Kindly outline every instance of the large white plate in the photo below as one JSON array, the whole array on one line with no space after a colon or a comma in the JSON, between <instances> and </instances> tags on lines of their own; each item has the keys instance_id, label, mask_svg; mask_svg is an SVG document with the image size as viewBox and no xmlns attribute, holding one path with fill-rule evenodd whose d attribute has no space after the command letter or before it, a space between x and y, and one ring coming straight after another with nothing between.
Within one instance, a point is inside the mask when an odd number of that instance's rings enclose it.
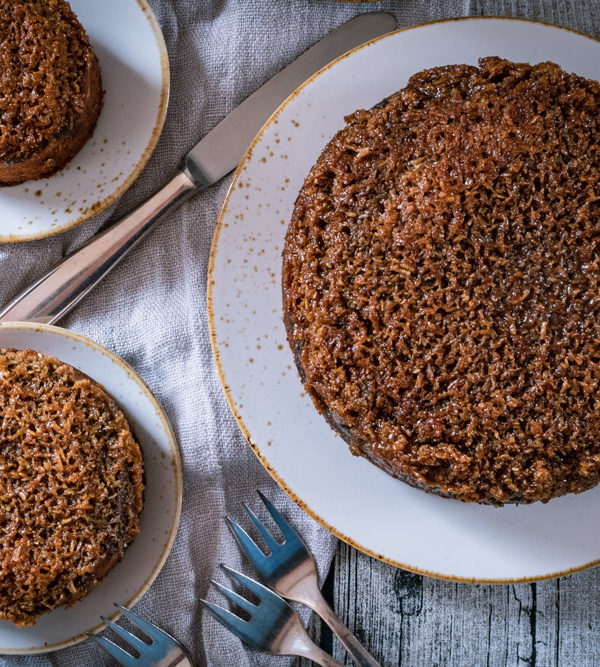
<instances>
[{"instance_id":1,"label":"large white plate","mask_svg":"<svg viewBox=\"0 0 600 667\"><path fill-rule=\"evenodd\" d=\"M88 596L68 609L60 608L42 616L33 627L19 628L8 622L0 622L0 654L36 653L59 649L85 639L87 631L96 631L101 628L100 615L116 619L113 602L131 606L143 595L160 571L169 553L175 537L179 520L182 490L182 477L179 453L173 432L165 414L147 386L131 368L108 350L84 337L62 329L45 325L18 323L0 324L0 348L33 349L56 357L74 366L104 386L115 399L125 413L142 449L145 477L144 506L140 521L140 532L126 551L123 558Z\"/></svg>"},{"instance_id":2,"label":"large white plate","mask_svg":"<svg viewBox=\"0 0 600 667\"><path fill-rule=\"evenodd\" d=\"M304 179L329 138L344 125L343 116L359 108L368 108L405 85L410 75L430 66L461 63L476 64L478 57L496 55L532 63L551 60L580 75L600 79L600 43L579 33L539 23L517 20L480 18L439 22L392 33L351 52L317 74L285 102L264 127L240 165L226 199L214 238L209 276L209 303L214 351L231 408L259 459L287 493L333 533L365 552L403 568L442 578L484 582L502 582L543 579L591 566L600 560L600 487L577 496L566 496L544 504L498 508L467 504L430 495L395 480L365 460L351 456L345 443L334 434L303 391L286 338L281 313L281 250L293 203Z\"/></svg>"},{"instance_id":3,"label":"large white plate","mask_svg":"<svg viewBox=\"0 0 600 667\"><path fill-rule=\"evenodd\" d=\"M158 140L165 119L169 92L169 69L167 52L160 28L146 0L71 0L70 4L89 36L101 67L104 96L104 105L93 135L80 151L62 171L49 178L31 181L16 186L0 188L0 241L24 241L44 237L64 231L97 214L121 196L137 177L149 158Z\"/></svg>"}]
</instances>

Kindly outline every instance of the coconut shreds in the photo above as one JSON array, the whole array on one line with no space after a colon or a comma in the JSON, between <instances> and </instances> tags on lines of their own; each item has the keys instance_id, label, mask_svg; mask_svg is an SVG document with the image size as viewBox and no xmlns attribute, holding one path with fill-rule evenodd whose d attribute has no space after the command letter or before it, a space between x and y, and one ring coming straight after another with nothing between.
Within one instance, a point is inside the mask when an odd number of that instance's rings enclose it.
<instances>
[{"instance_id":1,"label":"coconut shreds","mask_svg":"<svg viewBox=\"0 0 600 667\"><path fill-rule=\"evenodd\" d=\"M363 454L388 472L424 489L465 500L494 504L541 501L596 486L600 476L600 86L548 62L532 66L491 57L480 60L479 67L460 65L434 68L414 75L406 87L373 109L354 112L324 150L300 190L286 238L283 265L284 316L301 377L317 406L357 453Z\"/></svg>"},{"instance_id":2,"label":"coconut shreds","mask_svg":"<svg viewBox=\"0 0 600 667\"><path fill-rule=\"evenodd\" d=\"M143 473L141 453L123 414L103 388L69 365L37 352L0 349L0 618L20 626L33 624L39 615L62 605L71 605L86 595L122 557L125 549L138 532L139 515L142 509Z\"/></svg>"},{"instance_id":3,"label":"coconut shreds","mask_svg":"<svg viewBox=\"0 0 600 667\"><path fill-rule=\"evenodd\" d=\"M0 52L0 158L4 163L20 159L43 148L60 133L72 130L87 104L85 79L88 61L95 59L87 35L67 2L63 0L0 0L0 32L2 36Z\"/></svg>"}]
</instances>

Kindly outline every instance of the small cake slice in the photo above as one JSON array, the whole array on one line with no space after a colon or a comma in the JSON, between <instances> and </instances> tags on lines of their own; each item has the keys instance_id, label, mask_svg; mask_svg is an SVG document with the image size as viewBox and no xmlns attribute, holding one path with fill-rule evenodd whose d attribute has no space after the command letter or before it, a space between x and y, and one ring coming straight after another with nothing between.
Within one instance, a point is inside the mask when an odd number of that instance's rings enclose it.
<instances>
[{"instance_id":1,"label":"small cake slice","mask_svg":"<svg viewBox=\"0 0 600 667\"><path fill-rule=\"evenodd\" d=\"M103 96L99 64L90 44L88 37L68 3L63 0L0 0L0 144L0 185L14 185L25 181L47 177L59 170L81 149L94 130L102 107Z\"/></svg>"},{"instance_id":2,"label":"small cake slice","mask_svg":"<svg viewBox=\"0 0 600 667\"><path fill-rule=\"evenodd\" d=\"M0 349L0 618L21 626L34 624L40 615L60 606L70 606L85 596L116 564L139 531L139 518L143 503L143 465L140 449L122 412L104 388L70 365L38 352Z\"/></svg>"}]
</instances>

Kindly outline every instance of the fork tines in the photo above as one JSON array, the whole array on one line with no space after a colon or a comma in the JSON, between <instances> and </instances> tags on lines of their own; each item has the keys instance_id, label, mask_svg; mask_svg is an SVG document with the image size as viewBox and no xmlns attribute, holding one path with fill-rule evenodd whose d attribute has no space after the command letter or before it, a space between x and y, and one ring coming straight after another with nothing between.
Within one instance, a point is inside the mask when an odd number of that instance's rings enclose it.
<instances>
[{"instance_id":1,"label":"fork tines","mask_svg":"<svg viewBox=\"0 0 600 667\"><path fill-rule=\"evenodd\" d=\"M146 642L105 617L101 616L102 621L118 636L139 655L151 656L155 638L157 633L166 634L156 626L144 620L126 608L115 603L115 607L149 638L150 642ZM108 654L125 667L139 667L141 660L125 650L113 642L104 637L87 632L88 637L94 641Z\"/></svg>"},{"instance_id":2,"label":"fork tines","mask_svg":"<svg viewBox=\"0 0 600 667\"><path fill-rule=\"evenodd\" d=\"M266 587L252 579L222 564L223 569L230 577L256 596L259 600L258 604L254 604L244 597L213 580L211 582L232 605L244 611L249 616L248 621L216 604L201 599L200 602L218 621L248 644L262 650L270 650L269 642L285 624L291 615L295 614L292 608L279 596Z\"/></svg>"},{"instance_id":3,"label":"fork tines","mask_svg":"<svg viewBox=\"0 0 600 667\"><path fill-rule=\"evenodd\" d=\"M270 551L269 555L265 554L243 528L227 516L226 520L241 548L252 562L261 576L266 577L272 572L274 564L271 559L283 546L288 554L292 551L296 550L304 552L306 548L304 544L296 531L266 497L259 491L257 492L273 520L281 532L284 539L281 543L276 540L271 533L245 502L244 506L251 520Z\"/></svg>"}]
</instances>

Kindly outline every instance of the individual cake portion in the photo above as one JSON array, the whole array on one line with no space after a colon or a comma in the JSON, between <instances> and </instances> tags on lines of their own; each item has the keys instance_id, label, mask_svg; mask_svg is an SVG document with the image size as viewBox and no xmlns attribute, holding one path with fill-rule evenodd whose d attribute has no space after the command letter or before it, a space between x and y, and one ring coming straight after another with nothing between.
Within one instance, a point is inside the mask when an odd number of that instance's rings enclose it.
<instances>
[{"instance_id":1,"label":"individual cake portion","mask_svg":"<svg viewBox=\"0 0 600 667\"><path fill-rule=\"evenodd\" d=\"M479 67L455 64L414 74L407 86L370 110L357 110L327 145L298 193L283 252L283 301L285 325L300 375L318 410L347 441L353 453L363 455L389 473L425 490L463 500L491 504L528 503L588 489L600 481L600 85L547 62L530 66L492 57L480 60Z\"/></svg>"},{"instance_id":2,"label":"individual cake portion","mask_svg":"<svg viewBox=\"0 0 600 667\"><path fill-rule=\"evenodd\" d=\"M103 96L99 64L90 44L88 37L68 3L63 0L0 0L0 144L0 185L13 185L28 180L50 176L65 165L82 147L94 130L102 105Z\"/></svg>"},{"instance_id":3,"label":"individual cake portion","mask_svg":"<svg viewBox=\"0 0 600 667\"><path fill-rule=\"evenodd\" d=\"M101 386L71 366L37 352L0 349L0 619L11 621L19 626L34 624L38 616L62 605L69 606L84 597L122 557L126 548L139 531L139 519L143 502L143 465L140 449L121 410Z\"/></svg>"}]
</instances>

